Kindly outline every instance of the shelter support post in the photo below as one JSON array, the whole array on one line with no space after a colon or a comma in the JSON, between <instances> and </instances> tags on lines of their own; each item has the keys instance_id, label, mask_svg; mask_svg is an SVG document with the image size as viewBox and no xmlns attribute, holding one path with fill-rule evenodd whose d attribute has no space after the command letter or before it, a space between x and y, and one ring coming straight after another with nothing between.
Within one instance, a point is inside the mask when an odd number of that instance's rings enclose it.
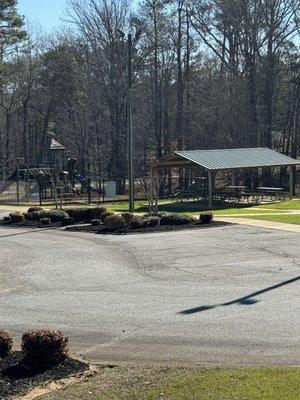
<instances>
[{"instance_id":1,"label":"shelter support post","mask_svg":"<svg viewBox=\"0 0 300 400\"><path fill-rule=\"evenodd\" d=\"M290 166L289 171L289 191L290 199L292 199L294 194L294 166Z\"/></svg>"},{"instance_id":2,"label":"shelter support post","mask_svg":"<svg viewBox=\"0 0 300 400\"><path fill-rule=\"evenodd\" d=\"M209 170L208 173L208 201L209 209L212 209L213 201L213 175L211 170Z\"/></svg>"},{"instance_id":3,"label":"shelter support post","mask_svg":"<svg viewBox=\"0 0 300 400\"><path fill-rule=\"evenodd\" d=\"M19 179L19 169L17 166L17 175L16 184L17 200L17 204L20 205L20 194Z\"/></svg>"}]
</instances>

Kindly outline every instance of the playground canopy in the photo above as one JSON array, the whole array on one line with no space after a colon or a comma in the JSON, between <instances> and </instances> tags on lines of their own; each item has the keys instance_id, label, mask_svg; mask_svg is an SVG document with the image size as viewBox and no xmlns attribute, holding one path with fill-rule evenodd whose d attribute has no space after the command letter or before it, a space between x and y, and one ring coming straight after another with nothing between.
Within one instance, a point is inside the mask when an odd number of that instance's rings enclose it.
<instances>
[{"instance_id":1,"label":"playground canopy","mask_svg":"<svg viewBox=\"0 0 300 400\"><path fill-rule=\"evenodd\" d=\"M59 150L63 151L67 149L57 141L56 140L52 138L51 141L50 146L50 150L55 151L55 150Z\"/></svg>"},{"instance_id":2,"label":"playground canopy","mask_svg":"<svg viewBox=\"0 0 300 400\"><path fill-rule=\"evenodd\" d=\"M231 171L248 169L274 167L290 167L290 193L292 196L293 186L293 175L292 170L296 165L300 165L300 161L282 154L274 150L267 148L238 148L234 149L195 150L177 151L171 155L166 156L151 164L151 167L155 169L184 167L195 166L199 166L208 172L208 184L209 206L212 207L213 189L213 174L219 171Z\"/></svg>"}]
</instances>

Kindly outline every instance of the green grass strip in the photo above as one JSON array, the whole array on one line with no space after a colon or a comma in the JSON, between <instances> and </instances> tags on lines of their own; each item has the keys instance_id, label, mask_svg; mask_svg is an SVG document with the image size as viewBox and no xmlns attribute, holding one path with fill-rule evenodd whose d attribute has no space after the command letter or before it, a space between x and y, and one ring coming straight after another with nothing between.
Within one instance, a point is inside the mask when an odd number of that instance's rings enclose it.
<instances>
[{"instance_id":1,"label":"green grass strip","mask_svg":"<svg viewBox=\"0 0 300 400\"><path fill-rule=\"evenodd\" d=\"M263 215L259 216L255 215L251 215L247 217L246 216L242 216L242 218L256 219L257 220L270 221L284 223L300 225L300 215L294 214L285 215L287 214L282 214L280 215Z\"/></svg>"},{"instance_id":2,"label":"green grass strip","mask_svg":"<svg viewBox=\"0 0 300 400\"><path fill-rule=\"evenodd\" d=\"M171 368L164 368L159 371L148 367L147 369L137 370L133 368L124 373L124 368L117 368L112 371L107 371L94 378L54 393L41 397L41 400L69 400L73 399L82 400L175 400L281 400L298 400L300 391L300 368L247 368L225 369L213 369L187 370Z\"/></svg>"}]
</instances>

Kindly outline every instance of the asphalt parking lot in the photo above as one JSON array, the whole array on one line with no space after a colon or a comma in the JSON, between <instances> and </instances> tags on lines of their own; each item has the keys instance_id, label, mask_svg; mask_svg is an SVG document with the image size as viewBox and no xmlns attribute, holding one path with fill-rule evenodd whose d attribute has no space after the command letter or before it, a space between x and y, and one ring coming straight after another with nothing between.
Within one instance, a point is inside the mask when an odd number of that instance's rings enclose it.
<instances>
[{"instance_id":1,"label":"asphalt parking lot","mask_svg":"<svg viewBox=\"0 0 300 400\"><path fill-rule=\"evenodd\" d=\"M222 227L198 230L119 236L105 236L50 230L37 230L0 228L0 284L1 328L11 329L18 338L24 330L40 327L59 328L70 335L72 352L90 361L121 362L169 362L203 365L270 365L275 364L294 365L299 363L299 292L300 234L239 225L228 225Z\"/></svg>"}]
</instances>

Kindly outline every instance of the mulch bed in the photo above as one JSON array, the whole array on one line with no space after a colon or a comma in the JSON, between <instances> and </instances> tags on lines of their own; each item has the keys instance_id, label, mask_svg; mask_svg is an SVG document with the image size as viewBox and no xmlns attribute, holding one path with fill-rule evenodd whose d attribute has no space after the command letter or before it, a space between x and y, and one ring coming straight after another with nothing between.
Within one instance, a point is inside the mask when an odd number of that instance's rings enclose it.
<instances>
[{"instance_id":1,"label":"mulch bed","mask_svg":"<svg viewBox=\"0 0 300 400\"><path fill-rule=\"evenodd\" d=\"M181 230L198 229L205 229L218 227L226 225L230 225L231 223L220 221L214 221L208 224L199 223L197 221L189 224L179 225L160 225L153 227L133 228L127 228L117 231L111 231L102 225L100 226L93 226L89 223L79 222L72 225L66 227L61 223L52 223L49 225L43 225L38 222L34 221L27 221L16 223L8 223L0 220L0 226L29 228L44 229L51 229L60 228L64 227L66 231L76 232L80 232L93 233L105 235L122 235L148 233L177 231Z\"/></svg>"},{"instance_id":2,"label":"mulch bed","mask_svg":"<svg viewBox=\"0 0 300 400\"><path fill-rule=\"evenodd\" d=\"M161 225L153 227L148 227L132 229L128 228L113 232L108 230L105 226L96 227L91 225L77 225L71 226L66 228L67 231L93 233L105 235L115 235L136 234L174 231L195 229L204 229L220 227L226 225L230 225L230 223L221 221L214 221L209 224L192 223L188 224L180 225Z\"/></svg>"},{"instance_id":3,"label":"mulch bed","mask_svg":"<svg viewBox=\"0 0 300 400\"><path fill-rule=\"evenodd\" d=\"M9 399L13 396L25 395L36 386L44 385L67 377L74 374L86 371L89 367L88 364L82 362L68 357L64 362L48 370L38 372L34 372L22 366L22 352L13 352L11 355L4 359L0 359L0 399Z\"/></svg>"}]
</instances>

